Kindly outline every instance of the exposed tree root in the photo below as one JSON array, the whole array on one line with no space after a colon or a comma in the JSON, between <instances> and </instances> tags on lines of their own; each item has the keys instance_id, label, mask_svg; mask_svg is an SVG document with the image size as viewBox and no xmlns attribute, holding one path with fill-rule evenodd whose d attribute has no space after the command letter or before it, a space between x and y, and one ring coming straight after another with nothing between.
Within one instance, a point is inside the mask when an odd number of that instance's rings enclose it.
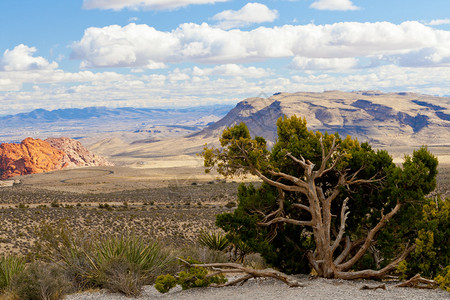
<instances>
[{"instance_id":1,"label":"exposed tree root","mask_svg":"<svg viewBox=\"0 0 450 300\"><path fill-rule=\"evenodd\" d=\"M271 269L258 270L250 268L245 267L239 264L233 263L221 263L199 264L192 264L181 258L177 258L185 264L189 266L198 267L211 268L215 273L210 275L216 275L228 273L241 273L245 274L245 275L235 280L222 284L216 285L215 287L233 286L240 283L243 284L248 280L252 278L273 278L282 281L290 287L303 287L303 285L297 281L292 279L287 275L281 272L276 271Z\"/></svg>"},{"instance_id":2,"label":"exposed tree root","mask_svg":"<svg viewBox=\"0 0 450 300\"><path fill-rule=\"evenodd\" d=\"M438 283L436 281L423 278L420 274L417 274L408 280L398 284L394 286L397 287L409 287L418 288L433 289L438 287Z\"/></svg>"}]
</instances>

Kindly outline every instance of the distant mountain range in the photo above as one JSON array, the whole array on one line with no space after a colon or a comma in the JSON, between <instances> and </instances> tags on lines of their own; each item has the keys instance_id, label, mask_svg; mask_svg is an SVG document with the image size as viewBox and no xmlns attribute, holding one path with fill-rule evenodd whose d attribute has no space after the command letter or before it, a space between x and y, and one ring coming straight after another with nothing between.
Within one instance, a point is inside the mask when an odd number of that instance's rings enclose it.
<instances>
[{"instance_id":1,"label":"distant mountain range","mask_svg":"<svg viewBox=\"0 0 450 300\"><path fill-rule=\"evenodd\" d=\"M306 92L290 93L277 93L268 98L251 98L243 100L222 119L204 129L195 135L202 136L210 136L219 135L225 128L244 121L249 128L251 134L261 136L273 143L276 138L276 120L284 115L289 116L295 115L306 118L309 129L332 133L337 132L342 136L350 135L357 138L361 141L367 141L376 146L429 145L450 145L450 97L439 97L413 93L383 93L376 91L343 92L337 91L328 91L321 93L310 93Z\"/></svg>"},{"instance_id":2,"label":"distant mountain range","mask_svg":"<svg viewBox=\"0 0 450 300\"><path fill-rule=\"evenodd\" d=\"M0 142L17 142L27 137L44 138L63 135L75 138L83 138L96 134L120 131L146 131L149 127L158 125L187 127L192 131L200 130L205 126L218 120L228 112L234 105L213 105L178 109L137 108L129 107L117 108L97 107L75 108L51 110L37 109L27 113L22 113L0 117Z\"/></svg>"}]
</instances>

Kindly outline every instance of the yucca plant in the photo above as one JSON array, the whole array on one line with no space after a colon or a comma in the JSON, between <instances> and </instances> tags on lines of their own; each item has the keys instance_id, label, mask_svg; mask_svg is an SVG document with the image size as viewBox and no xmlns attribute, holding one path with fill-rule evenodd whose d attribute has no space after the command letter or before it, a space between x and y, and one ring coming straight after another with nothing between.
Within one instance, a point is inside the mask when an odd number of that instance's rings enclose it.
<instances>
[{"instance_id":1,"label":"yucca plant","mask_svg":"<svg viewBox=\"0 0 450 300\"><path fill-rule=\"evenodd\" d=\"M13 277L19 274L24 271L25 267L25 259L18 256L14 256L4 256L0 257L0 290L2 290L9 286Z\"/></svg>"},{"instance_id":2,"label":"yucca plant","mask_svg":"<svg viewBox=\"0 0 450 300\"><path fill-rule=\"evenodd\" d=\"M120 259L129 263L130 265L141 273L141 279L147 282L153 280L158 272L163 270L171 260L171 256L163 251L163 250L157 242L145 241L141 238L133 235L119 235L117 236L112 236L99 241L95 246L96 252L96 258L99 265L100 266L107 264L114 259Z\"/></svg>"},{"instance_id":3,"label":"yucca plant","mask_svg":"<svg viewBox=\"0 0 450 300\"><path fill-rule=\"evenodd\" d=\"M217 232L212 231L208 232L203 230L200 233L198 240L199 244L210 249L215 250L222 251L226 250L230 243L224 234Z\"/></svg>"}]
</instances>

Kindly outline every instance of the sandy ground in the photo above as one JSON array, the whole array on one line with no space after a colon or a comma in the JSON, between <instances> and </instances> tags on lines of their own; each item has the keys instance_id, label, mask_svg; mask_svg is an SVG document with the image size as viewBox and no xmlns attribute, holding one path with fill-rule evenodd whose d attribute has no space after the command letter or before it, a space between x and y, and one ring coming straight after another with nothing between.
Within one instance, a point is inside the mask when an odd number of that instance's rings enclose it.
<instances>
[{"instance_id":1,"label":"sandy ground","mask_svg":"<svg viewBox=\"0 0 450 300\"><path fill-rule=\"evenodd\" d=\"M388 283L386 290L381 289L371 290L360 290L363 285L374 286L380 285L380 282L372 281L351 281L319 279L310 280L305 276L300 276L300 282L305 286L296 288L290 288L284 284L270 279L256 280L250 280L242 286L218 288L199 288L182 291L179 287L175 288L166 294L161 294L155 290L152 286L145 287L141 296L135 299L143 300L152 299L189 300L195 299L198 300L209 299L220 300L268 300L277 299L288 300L292 299L301 300L370 300L374 299L381 300L439 300L450 299L450 294L440 289L430 290L426 289L400 288L394 287L392 283ZM109 293L106 291L94 292L70 295L65 299L70 300L102 300L106 299L117 300L129 299L122 295Z\"/></svg>"}]
</instances>

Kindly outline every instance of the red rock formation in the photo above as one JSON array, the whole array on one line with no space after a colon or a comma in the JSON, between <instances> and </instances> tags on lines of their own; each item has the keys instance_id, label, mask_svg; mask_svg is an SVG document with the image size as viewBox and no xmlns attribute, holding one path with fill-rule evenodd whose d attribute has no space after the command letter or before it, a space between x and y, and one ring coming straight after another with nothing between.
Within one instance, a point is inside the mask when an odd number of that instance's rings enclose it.
<instances>
[{"instance_id":1,"label":"red rock formation","mask_svg":"<svg viewBox=\"0 0 450 300\"><path fill-rule=\"evenodd\" d=\"M72 139L63 137L61 138L51 138L44 141L39 139L26 138L19 144L9 143L0 144L0 179L6 179L14 176L38 173L62 169L68 167L99 166L111 166L112 164L102 157L94 154L83 147L81 143Z\"/></svg>"},{"instance_id":2,"label":"red rock formation","mask_svg":"<svg viewBox=\"0 0 450 300\"><path fill-rule=\"evenodd\" d=\"M45 140L47 142L56 149L63 151L66 155L63 159L63 163L67 164L68 167L100 166L112 166L113 164L109 162L103 157L95 154L87 150L80 142L70 138L64 137L59 138L49 138Z\"/></svg>"},{"instance_id":3,"label":"red rock formation","mask_svg":"<svg viewBox=\"0 0 450 300\"><path fill-rule=\"evenodd\" d=\"M38 173L61 169L69 165L63 163L63 159L65 153L52 147L49 143L39 139L26 138L19 144L10 144L6 143L0 144L0 179L6 179L14 176Z\"/></svg>"}]
</instances>

